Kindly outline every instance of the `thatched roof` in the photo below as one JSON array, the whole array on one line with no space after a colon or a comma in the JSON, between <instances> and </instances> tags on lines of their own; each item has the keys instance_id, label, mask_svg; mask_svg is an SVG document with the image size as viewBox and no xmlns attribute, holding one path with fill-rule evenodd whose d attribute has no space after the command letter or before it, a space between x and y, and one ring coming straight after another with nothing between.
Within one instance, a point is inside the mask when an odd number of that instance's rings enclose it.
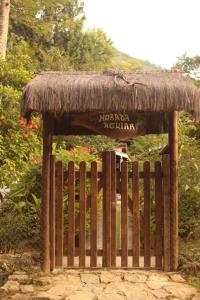
<instances>
[{"instance_id":1,"label":"thatched roof","mask_svg":"<svg viewBox=\"0 0 200 300\"><path fill-rule=\"evenodd\" d=\"M191 112L198 117L200 113L200 96L199 89L195 87L191 80L179 73L165 72L157 72L145 73L139 72L118 74L114 72L109 71L107 72L44 72L38 75L28 83L24 90L21 105L21 115L28 118L32 112L49 113L59 116L64 113L87 112L93 111L112 112L119 112L123 111L132 112L144 111L145 112L169 112L174 110Z\"/></svg>"}]
</instances>

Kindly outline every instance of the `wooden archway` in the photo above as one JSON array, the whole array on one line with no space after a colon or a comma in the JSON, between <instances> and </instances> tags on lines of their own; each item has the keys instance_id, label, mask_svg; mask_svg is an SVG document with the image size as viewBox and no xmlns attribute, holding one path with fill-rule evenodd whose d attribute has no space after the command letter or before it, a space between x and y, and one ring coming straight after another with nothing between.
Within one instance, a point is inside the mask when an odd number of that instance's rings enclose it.
<instances>
[{"instance_id":1,"label":"wooden archway","mask_svg":"<svg viewBox=\"0 0 200 300\"><path fill-rule=\"evenodd\" d=\"M169 144L170 166L170 222L168 222L170 228L165 229L170 231L170 239L167 243L169 253L170 261L170 267L165 271L173 271L177 269L178 265L178 223L178 131L177 127L178 119L178 112L175 111L168 114L168 122L169 126L168 133ZM42 256L43 260L42 267L43 271L48 272L50 271L50 203L50 173L52 172L51 168L50 159L52 152L52 139L55 131L53 118L49 114L44 114L43 117L43 173L42 196L42 223L41 227L42 247Z\"/></svg>"}]
</instances>

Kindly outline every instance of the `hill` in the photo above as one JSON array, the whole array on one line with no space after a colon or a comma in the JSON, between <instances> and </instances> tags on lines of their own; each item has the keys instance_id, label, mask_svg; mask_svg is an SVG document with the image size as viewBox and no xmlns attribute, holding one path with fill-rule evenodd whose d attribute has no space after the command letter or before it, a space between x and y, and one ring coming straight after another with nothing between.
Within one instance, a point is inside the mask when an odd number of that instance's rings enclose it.
<instances>
[{"instance_id":1,"label":"hill","mask_svg":"<svg viewBox=\"0 0 200 300\"><path fill-rule=\"evenodd\" d=\"M130 71L140 70L147 71L153 71L161 69L161 67L155 65L150 63L149 61L145 61L140 59L134 58L129 55L118 50L116 50L116 53L113 59L113 67L119 70Z\"/></svg>"}]
</instances>

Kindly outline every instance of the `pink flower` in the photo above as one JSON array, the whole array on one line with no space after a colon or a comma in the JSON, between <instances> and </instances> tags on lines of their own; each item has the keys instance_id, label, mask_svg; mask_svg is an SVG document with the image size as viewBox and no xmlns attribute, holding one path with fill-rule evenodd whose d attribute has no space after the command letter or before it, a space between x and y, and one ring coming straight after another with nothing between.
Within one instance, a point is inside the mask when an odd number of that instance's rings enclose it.
<instances>
[{"instance_id":1,"label":"pink flower","mask_svg":"<svg viewBox=\"0 0 200 300\"><path fill-rule=\"evenodd\" d=\"M77 152L77 150L73 148L69 150L70 154L76 154Z\"/></svg>"},{"instance_id":2,"label":"pink flower","mask_svg":"<svg viewBox=\"0 0 200 300\"><path fill-rule=\"evenodd\" d=\"M28 133L24 133L23 136L24 139L28 139L29 138L29 134Z\"/></svg>"},{"instance_id":3,"label":"pink flower","mask_svg":"<svg viewBox=\"0 0 200 300\"><path fill-rule=\"evenodd\" d=\"M40 163L41 162L41 158L38 156L36 156L32 158L33 162L36 163Z\"/></svg>"},{"instance_id":4,"label":"pink flower","mask_svg":"<svg viewBox=\"0 0 200 300\"><path fill-rule=\"evenodd\" d=\"M22 116L19 120L19 124L25 126L26 124L26 118L25 120Z\"/></svg>"},{"instance_id":5,"label":"pink flower","mask_svg":"<svg viewBox=\"0 0 200 300\"><path fill-rule=\"evenodd\" d=\"M90 148L82 148L81 150L83 151L81 152L90 153Z\"/></svg>"},{"instance_id":6,"label":"pink flower","mask_svg":"<svg viewBox=\"0 0 200 300\"><path fill-rule=\"evenodd\" d=\"M37 123L33 121L29 121L25 126L26 128L30 130L35 129L39 128L38 127Z\"/></svg>"},{"instance_id":7,"label":"pink flower","mask_svg":"<svg viewBox=\"0 0 200 300\"><path fill-rule=\"evenodd\" d=\"M98 151L94 148L90 148L90 153L93 153Z\"/></svg>"},{"instance_id":8,"label":"pink flower","mask_svg":"<svg viewBox=\"0 0 200 300\"><path fill-rule=\"evenodd\" d=\"M82 148L81 150L86 153L92 153L96 152L96 149L92 148Z\"/></svg>"},{"instance_id":9,"label":"pink flower","mask_svg":"<svg viewBox=\"0 0 200 300\"><path fill-rule=\"evenodd\" d=\"M31 130L33 127L32 126L32 122L29 122L26 126L26 128Z\"/></svg>"}]
</instances>

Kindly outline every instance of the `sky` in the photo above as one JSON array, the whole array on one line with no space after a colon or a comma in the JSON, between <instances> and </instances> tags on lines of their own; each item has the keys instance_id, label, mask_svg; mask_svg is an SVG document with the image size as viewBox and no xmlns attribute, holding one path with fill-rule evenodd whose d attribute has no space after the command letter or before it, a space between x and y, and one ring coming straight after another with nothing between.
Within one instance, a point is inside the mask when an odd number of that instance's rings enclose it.
<instances>
[{"instance_id":1,"label":"sky","mask_svg":"<svg viewBox=\"0 0 200 300\"><path fill-rule=\"evenodd\" d=\"M111 0L84 0L85 5L86 23L86 28L93 27L102 28L112 40L115 47L121 51L126 53L134 57L149 61L154 64L159 65L165 68L170 68L176 62L178 57L186 53L190 56L200 55L200 0Z\"/></svg>"}]
</instances>

